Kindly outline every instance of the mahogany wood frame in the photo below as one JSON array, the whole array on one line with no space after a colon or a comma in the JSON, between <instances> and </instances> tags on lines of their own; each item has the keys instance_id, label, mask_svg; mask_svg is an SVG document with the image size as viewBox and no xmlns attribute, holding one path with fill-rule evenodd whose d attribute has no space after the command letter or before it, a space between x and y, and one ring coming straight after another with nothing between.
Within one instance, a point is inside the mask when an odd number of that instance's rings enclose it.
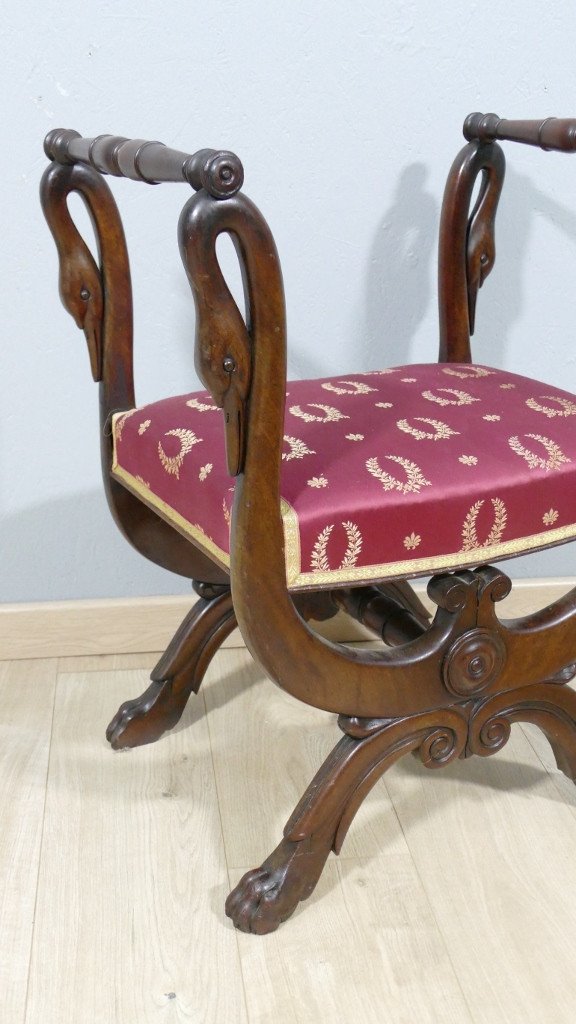
<instances>
[{"instance_id":1,"label":"mahogany wood frame","mask_svg":"<svg viewBox=\"0 0 576 1024\"><path fill-rule=\"evenodd\" d=\"M64 304L86 336L93 376L99 383L103 475L111 511L125 537L148 558L192 580L199 598L152 673L151 684L141 697L121 705L106 735L115 748L151 742L176 723L191 692L197 692L210 659L237 622L254 657L274 681L301 701L337 714L344 735L311 784L287 824L281 843L260 867L244 876L229 898L225 909L239 929L261 933L273 930L312 892L330 850L339 851L355 812L378 777L405 752L416 753L427 768L440 767L456 757L488 756L506 744L513 721L531 721L541 727L551 742L560 769L576 780L576 693L564 685L576 671L576 588L550 607L517 621L501 621L494 607L509 591L510 581L500 570L486 566L433 577L428 592L438 608L432 621L405 579L364 587L287 592L280 507L280 474L286 376L286 323L280 266L271 231L255 205L240 191L244 170L235 154L205 149L190 156L150 142L106 136L84 140L75 132L58 130L49 134L44 147L51 162L42 180L42 204L60 256L60 290ZM178 240L197 309L196 367L216 403L222 408L229 472L237 478L232 519L230 576L111 477L110 417L135 405L132 368L132 309L129 267L121 220L103 173L130 177L145 182L184 181L195 191L183 207ZM494 220L504 176L504 157L497 138L568 151L576 149L576 120L504 121L493 115L473 114L464 122L467 141L450 170L443 203L439 249L440 361L469 361L477 292L494 264ZM332 617L340 607L371 628L386 641L380 650L349 648L323 640L308 623ZM243 275L247 317L241 315L222 275L216 255L216 239L224 231L233 239ZM91 216L100 250L96 264L68 213L67 196L78 191ZM480 174L480 194L471 212L471 196Z\"/></svg>"}]
</instances>

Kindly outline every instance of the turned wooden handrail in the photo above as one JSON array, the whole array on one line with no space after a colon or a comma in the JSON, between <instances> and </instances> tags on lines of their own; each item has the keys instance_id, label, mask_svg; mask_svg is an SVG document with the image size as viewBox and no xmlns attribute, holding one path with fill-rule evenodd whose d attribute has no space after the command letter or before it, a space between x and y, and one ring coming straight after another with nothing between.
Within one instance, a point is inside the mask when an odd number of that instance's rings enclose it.
<instances>
[{"instance_id":1,"label":"turned wooden handrail","mask_svg":"<svg viewBox=\"0 0 576 1024\"><path fill-rule=\"evenodd\" d=\"M506 120L493 113L484 114L478 112L467 115L462 130L468 144L458 154L449 173L442 208L439 249L440 361L471 362L470 337L474 332L476 302L478 291L491 271L495 260L495 218L504 177L505 161L499 141L512 141L540 148L546 151L576 152L576 119L551 117L539 120ZM475 184L481 175L480 190L474 209L470 210Z\"/></svg>"},{"instance_id":2,"label":"turned wooden handrail","mask_svg":"<svg viewBox=\"0 0 576 1024\"><path fill-rule=\"evenodd\" d=\"M552 117L539 120L511 120L503 119L493 113L484 114L476 112L468 115L464 123L463 134L468 141L492 142L498 140L514 141L546 150L553 150L563 152L576 152L576 119L572 118L561 119Z\"/></svg>"},{"instance_id":3,"label":"turned wooden handrail","mask_svg":"<svg viewBox=\"0 0 576 1024\"><path fill-rule=\"evenodd\" d=\"M94 380L99 382L102 462L105 489L112 514L121 531L135 548L151 560L175 573L216 585L226 585L229 575L137 499L111 476L112 452L110 417L115 411L125 411L135 406L132 349L132 297L128 256L120 215L110 189L102 175L90 162L67 155L68 140L56 137L64 135L79 140L77 133L51 132L44 145L51 160L42 177L41 194L43 210L57 247L60 269L60 294L65 307L86 336ZM98 256L94 258L75 225L68 206L68 195L77 192L89 212L97 242Z\"/></svg>"},{"instance_id":4,"label":"turned wooden handrail","mask_svg":"<svg viewBox=\"0 0 576 1024\"><path fill-rule=\"evenodd\" d=\"M83 163L88 164L101 173L156 184L163 182L188 182L196 192L203 188L215 198L223 199L235 194L241 189L245 177L241 160L234 153L225 150L205 149L189 154L168 147L160 142L109 135L101 135L94 138L83 138L77 131L65 129L55 129L47 135L44 146L46 154L51 160L63 164Z\"/></svg>"}]
</instances>

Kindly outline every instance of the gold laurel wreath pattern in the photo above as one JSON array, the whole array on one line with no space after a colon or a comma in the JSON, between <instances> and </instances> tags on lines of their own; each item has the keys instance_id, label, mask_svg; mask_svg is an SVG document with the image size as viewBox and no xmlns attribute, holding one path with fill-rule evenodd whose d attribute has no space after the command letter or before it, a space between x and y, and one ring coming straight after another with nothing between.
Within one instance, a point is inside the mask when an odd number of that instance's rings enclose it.
<instances>
[{"instance_id":1,"label":"gold laurel wreath pattern","mask_svg":"<svg viewBox=\"0 0 576 1024\"><path fill-rule=\"evenodd\" d=\"M494 511L494 521L490 531L485 541L479 542L476 527L477 520L481 509L485 503L484 499L478 500L470 509L464 521L462 532L463 544L462 551L468 551L483 547L487 547L499 543L507 523L507 511L504 502L498 498L490 498Z\"/></svg>"},{"instance_id":2,"label":"gold laurel wreath pattern","mask_svg":"<svg viewBox=\"0 0 576 1024\"><path fill-rule=\"evenodd\" d=\"M166 432L164 436L174 436L179 438L181 446L180 451L176 456L167 456L163 448L161 440L158 443L158 454L161 462L166 472L179 478L179 472L185 457L191 450L193 446L201 442L202 439L197 437L193 431L182 428L176 428Z\"/></svg>"},{"instance_id":3,"label":"gold laurel wreath pattern","mask_svg":"<svg viewBox=\"0 0 576 1024\"><path fill-rule=\"evenodd\" d=\"M494 374L496 371L476 366L477 367L470 367L465 371L456 369L449 367L444 367L442 370L443 373L463 379L471 378L476 379L482 378Z\"/></svg>"},{"instance_id":4,"label":"gold laurel wreath pattern","mask_svg":"<svg viewBox=\"0 0 576 1024\"><path fill-rule=\"evenodd\" d=\"M559 470L562 464L567 463L571 461L561 450L555 442L548 438L538 434L529 433L522 436L538 441L542 444L549 456L548 460L543 458L521 444L519 436L515 435L509 438L508 443L511 449L525 460L531 469Z\"/></svg>"},{"instance_id":5,"label":"gold laurel wreath pattern","mask_svg":"<svg viewBox=\"0 0 576 1024\"><path fill-rule=\"evenodd\" d=\"M456 389L448 388L438 388L435 390L449 394L454 395L456 400L452 399L442 398L434 394L432 390L427 390L421 393L423 398L436 403L442 406L458 406L469 405L480 400L479 398L471 395L467 392Z\"/></svg>"},{"instance_id":6,"label":"gold laurel wreath pattern","mask_svg":"<svg viewBox=\"0 0 576 1024\"><path fill-rule=\"evenodd\" d=\"M357 525L350 521L343 521L342 525L346 532L347 540L347 547L341 563L338 567L339 570L352 567L356 564L362 548L362 535ZM327 552L328 543L335 524L329 524L319 534L314 546L311 558L311 567L314 572L331 571L331 567L328 559Z\"/></svg>"},{"instance_id":7,"label":"gold laurel wreath pattern","mask_svg":"<svg viewBox=\"0 0 576 1024\"><path fill-rule=\"evenodd\" d=\"M497 497L477 500L470 508L461 527L463 553L500 544L508 523L508 512L504 501ZM403 495L415 494L432 484L415 462L401 456L388 454L366 459L365 466L369 473L380 482L384 491L396 491ZM554 440L536 432L510 436L507 440L509 448L525 461L531 470L556 471L571 460ZM448 439L462 434L442 420L421 416L396 420L397 429L419 441ZM180 440L180 451L174 456L167 456L161 441L158 441L158 456L165 471L178 479L186 455L203 440L192 429L178 428L166 432L165 437L173 436ZM550 419L576 416L576 398L544 394L525 399L523 404L531 410ZM307 402L289 407L290 413L308 423L328 423L356 419L333 406L321 403ZM469 406L483 399L460 388L434 386L421 392L422 398L441 406ZM338 523L330 523L318 534L310 557L313 572L332 572L328 550L334 531L339 529ZM362 553L363 537L358 525L350 519L340 523L346 534L347 548L337 571L357 566ZM377 393L379 389L357 380L322 381L321 388L336 395L360 396ZM303 440L289 435L284 435L289 450L281 455L287 461L317 454ZM497 372L479 367L456 368L443 366L442 372L455 378L483 379ZM493 512L492 524L484 540L478 539L478 521L484 505ZM220 411L218 406L192 396L185 404L197 412ZM121 440L124 427L129 417L143 410L131 409L116 418L114 429L116 443ZM552 527L560 517L558 511L552 508L540 516L544 527ZM417 549L421 542L420 534L413 532L402 541L408 551ZM328 487L328 481L322 473L306 481L309 488L318 489ZM393 462L405 472L405 479L400 479L381 467L383 461ZM199 481L205 481L213 469L212 463L206 463L197 470ZM467 466L477 465L477 456L461 455L458 461ZM543 447L542 455L525 445L526 438L536 442ZM231 513L224 498L221 512L230 527ZM152 423L147 419L138 423L138 434L142 436ZM503 418L497 413L485 413L482 418L492 423ZM393 409L393 403L375 401L374 406L384 409ZM348 440L364 440L363 434L347 433ZM516 386L505 382L500 388L510 389ZM397 372L397 370L382 370L381 375ZM406 382L416 382L416 378L401 378ZM139 476L139 481L149 487Z\"/></svg>"},{"instance_id":8,"label":"gold laurel wreath pattern","mask_svg":"<svg viewBox=\"0 0 576 1024\"><path fill-rule=\"evenodd\" d=\"M413 417L416 421L428 424L434 428L433 433L420 430L410 425L407 419L397 421L396 426L402 431L410 435L418 440L427 439L433 440L448 439L449 437L458 435L460 432L453 430L446 424L439 420L422 417Z\"/></svg>"},{"instance_id":9,"label":"gold laurel wreath pattern","mask_svg":"<svg viewBox=\"0 0 576 1024\"><path fill-rule=\"evenodd\" d=\"M323 389L333 392L339 395L344 395L367 394L378 390L362 382L341 380L336 383L343 386L338 386L330 382L325 382L321 385Z\"/></svg>"},{"instance_id":10,"label":"gold laurel wreath pattern","mask_svg":"<svg viewBox=\"0 0 576 1024\"><path fill-rule=\"evenodd\" d=\"M219 406L212 404L208 404L200 402L197 398L193 398L185 402L187 406L195 410L200 412L213 411L218 411Z\"/></svg>"},{"instance_id":11,"label":"gold laurel wreath pattern","mask_svg":"<svg viewBox=\"0 0 576 1024\"><path fill-rule=\"evenodd\" d=\"M431 485L430 481L425 478L417 464L400 456L388 455L384 457L402 466L406 473L407 479L404 483L381 468L377 457L370 458L366 462L367 471L380 481L385 491L396 490L403 494L419 492L422 487Z\"/></svg>"},{"instance_id":12,"label":"gold laurel wreath pattern","mask_svg":"<svg viewBox=\"0 0 576 1024\"><path fill-rule=\"evenodd\" d=\"M331 406L318 403L307 403L309 407L319 409L324 412L324 416L320 416L313 414L304 412L299 405L294 405L289 408L289 412L293 415L307 422L316 422L320 423L335 422L345 419L351 419L348 415L344 414L337 409Z\"/></svg>"},{"instance_id":13,"label":"gold laurel wreath pattern","mask_svg":"<svg viewBox=\"0 0 576 1024\"><path fill-rule=\"evenodd\" d=\"M541 396L544 400L551 401L558 403L561 407L560 409L542 405L534 398L527 399L525 403L532 410L542 413L549 418L554 418L559 416L564 417L570 416L576 414L576 404L570 400L565 398L547 395Z\"/></svg>"},{"instance_id":14,"label":"gold laurel wreath pattern","mask_svg":"<svg viewBox=\"0 0 576 1024\"><path fill-rule=\"evenodd\" d=\"M115 437L117 444L121 440L124 427L128 419L138 411L137 409L132 409L119 416L115 423Z\"/></svg>"},{"instance_id":15,"label":"gold laurel wreath pattern","mask_svg":"<svg viewBox=\"0 0 576 1024\"><path fill-rule=\"evenodd\" d=\"M308 448L305 443L301 440L289 435L284 435L284 441L290 446L290 452L286 453L282 453L282 460L289 461L293 459L299 459L303 458L307 455L316 454L314 450Z\"/></svg>"}]
</instances>

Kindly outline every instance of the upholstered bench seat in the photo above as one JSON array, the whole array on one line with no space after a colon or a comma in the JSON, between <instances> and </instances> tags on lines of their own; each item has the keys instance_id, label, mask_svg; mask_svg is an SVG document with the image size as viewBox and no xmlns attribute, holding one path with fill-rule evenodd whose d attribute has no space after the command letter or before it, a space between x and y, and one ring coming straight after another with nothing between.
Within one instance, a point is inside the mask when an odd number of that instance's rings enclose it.
<instances>
[{"instance_id":1,"label":"upholstered bench seat","mask_svg":"<svg viewBox=\"0 0 576 1024\"><path fill-rule=\"evenodd\" d=\"M273 853L240 879L226 902L226 913L243 932L272 932L313 892L331 850L338 854L354 816L377 779L409 751L434 770L461 758L493 755L507 743L513 723L528 722L548 737L558 769L576 783L576 690L571 686L576 668L576 588L546 608L512 620L498 614L497 603L510 592L511 580L490 562L576 539L576 396L544 383L470 362L477 294L496 261L495 218L506 166L498 138L568 152L576 149L576 118L516 121L475 113L464 122L465 143L450 167L442 207L439 236L439 362L286 383L287 331L281 268L273 237L264 216L242 190L243 167L233 152L203 149L187 154L153 142L107 135L85 140L75 131L54 129L44 143L51 164L42 177L42 204L59 253L61 299L88 341L92 374L99 384L102 460L108 503L124 535L149 560L192 581L197 598L154 668L144 693L122 703L105 733L115 749L150 743L177 724L192 693L197 694L212 658L236 626L262 671L289 695L337 717L340 737L297 804ZM130 274L122 224L104 173L152 182L187 182L177 235L196 310L195 362L208 389L134 408ZM382 641L367 648L328 642L316 626L343 609ZM245 290L244 317L219 266L218 239L224 234L233 241ZM97 243L95 260L73 222L67 198L77 192L90 212ZM435 610L430 618L406 578L431 575L428 592ZM263 704L258 726L273 750L275 727Z\"/></svg>"},{"instance_id":2,"label":"upholstered bench seat","mask_svg":"<svg viewBox=\"0 0 576 1024\"><path fill-rule=\"evenodd\" d=\"M443 571L541 548L576 536L576 397L550 385L489 367L455 363L400 366L389 370L289 383L287 389L282 485L287 581L292 589L371 581ZM235 482L226 472L222 415L206 391L163 400L113 417L114 476L225 567L229 564L229 529Z\"/></svg>"}]
</instances>

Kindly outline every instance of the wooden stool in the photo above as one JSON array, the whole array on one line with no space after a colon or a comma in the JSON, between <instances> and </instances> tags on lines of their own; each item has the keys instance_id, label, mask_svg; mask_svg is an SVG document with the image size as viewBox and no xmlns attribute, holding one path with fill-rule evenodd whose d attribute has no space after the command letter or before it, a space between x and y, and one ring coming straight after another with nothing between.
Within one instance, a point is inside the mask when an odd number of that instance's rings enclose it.
<instances>
[{"instance_id":1,"label":"wooden stool","mask_svg":"<svg viewBox=\"0 0 576 1024\"><path fill-rule=\"evenodd\" d=\"M131 544L155 563L193 580L198 599L155 668L145 694L122 705L109 726L108 738L115 749L151 742L176 723L220 644L238 623L247 646L271 679L302 701L338 715L341 738L291 815L279 845L260 867L244 876L227 901L226 911L239 929L261 933L273 931L314 888L330 850L338 853L357 808L383 771L409 751L435 769L458 757L488 756L505 745L514 721L532 721L547 734L560 768L573 780L576 772L576 693L566 685L576 670L576 590L542 611L508 623L497 618L496 606L512 586L502 571L486 564L576 538L576 397L542 382L470 362L477 292L494 263L494 220L505 171L500 138L567 152L576 148L576 120L513 122L474 113L465 122L466 143L451 168L444 198L440 239L440 361L286 384L286 327L280 266L272 235L262 215L242 191L242 163L230 152L202 150L190 156L154 143L107 136L84 140L75 131L53 130L45 140L49 165L42 181L42 205L59 250L61 299L87 337L92 373L100 388L101 441L106 493L115 520ZM207 390L137 407L133 389L131 284L122 224L104 173L150 182L181 181L193 188L180 217L179 241L197 310L196 367ZM382 649L350 648L324 640L310 624L333 617L341 609L382 637ZM224 231L235 244L245 283L246 317L240 314L216 258L216 239ZM66 205L69 193L78 192L91 213L100 253L98 266L74 225ZM429 594L437 608L432 620L406 580L430 575ZM477 178L481 186L472 212L471 199Z\"/></svg>"}]
</instances>

